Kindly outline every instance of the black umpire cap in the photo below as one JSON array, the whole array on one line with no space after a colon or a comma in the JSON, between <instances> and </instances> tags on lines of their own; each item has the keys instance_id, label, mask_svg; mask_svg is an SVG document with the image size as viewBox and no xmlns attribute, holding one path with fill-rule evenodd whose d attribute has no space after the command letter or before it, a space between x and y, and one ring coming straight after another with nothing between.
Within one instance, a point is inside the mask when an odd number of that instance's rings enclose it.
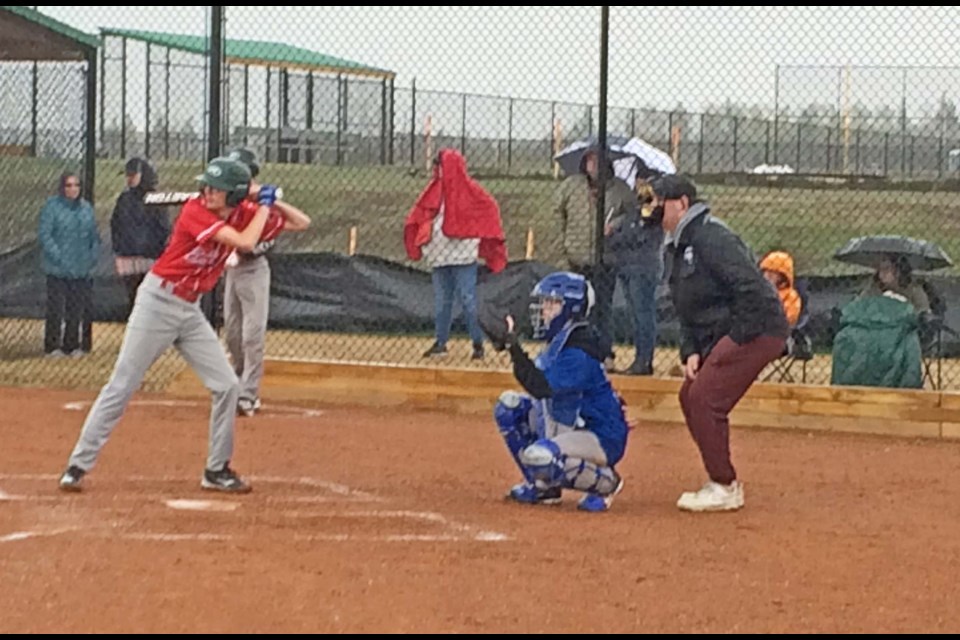
<instances>
[{"instance_id":1,"label":"black umpire cap","mask_svg":"<svg viewBox=\"0 0 960 640\"><path fill-rule=\"evenodd\" d=\"M694 202L697 198L698 191L694 182L688 177L684 175L673 174L669 174L658 177L652 181L651 187L655 195L661 200L674 200L686 196L690 202Z\"/></svg>"}]
</instances>

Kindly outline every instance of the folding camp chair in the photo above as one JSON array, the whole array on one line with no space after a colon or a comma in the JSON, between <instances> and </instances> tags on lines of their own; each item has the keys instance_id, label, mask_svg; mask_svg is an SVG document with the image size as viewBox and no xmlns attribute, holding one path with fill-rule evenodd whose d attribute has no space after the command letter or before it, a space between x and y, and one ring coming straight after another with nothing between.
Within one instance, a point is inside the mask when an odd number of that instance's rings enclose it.
<instances>
[{"instance_id":1,"label":"folding camp chair","mask_svg":"<svg viewBox=\"0 0 960 640\"><path fill-rule=\"evenodd\" d=\"M807 282L803 280L798 280L795 285L801 299L801 312L797 323L792 329L783 355L771 364L771 370L763 381L767 382L774 381L792 383L797 383L793 370L796 365L800 367L800 382L806 383L807 365L813 358L812 338L807 330L811 316L808 301Z\"/></svg>"}]
</instances>

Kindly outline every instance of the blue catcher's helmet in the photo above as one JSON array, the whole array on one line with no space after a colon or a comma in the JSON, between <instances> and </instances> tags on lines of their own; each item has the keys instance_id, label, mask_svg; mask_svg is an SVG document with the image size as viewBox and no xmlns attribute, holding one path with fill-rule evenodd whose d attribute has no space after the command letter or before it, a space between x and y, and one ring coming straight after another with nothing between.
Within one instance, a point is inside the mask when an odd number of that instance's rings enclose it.
<instances>
[{"instance_id":1,"label":"blue catcher's helmet","mask_svg":"<svg viewBox=\"0 0 960 640\"><path fill-rule=\"evenodd\" d=\"M556 272L545 277L535 286L531 294L534 299L530 306L530 312L534 339L552 340L569 322L585 321L594 305L595 297L593 288L589 281L581 275L568 272ZM563 302L562 310L548 322L543 319L543 304L548 300Z\"/></svg>"}]
</instances>

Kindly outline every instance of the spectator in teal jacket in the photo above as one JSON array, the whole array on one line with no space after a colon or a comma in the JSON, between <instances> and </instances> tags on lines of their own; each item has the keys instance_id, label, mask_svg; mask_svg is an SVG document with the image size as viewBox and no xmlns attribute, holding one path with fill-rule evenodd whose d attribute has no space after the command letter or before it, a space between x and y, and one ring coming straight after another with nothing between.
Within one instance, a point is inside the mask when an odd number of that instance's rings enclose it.
<instances>
[{"instance_id":1,"label":"spectator in teal jacket","mask_svg":"<svg viewBox=\"0 0 960 640\"><path fill-rule=\"evenodd\" d=\"M90 352L92 348L92 273L99 256L100 240L92 206L80 197L81 183L77 174L65 173L60 178L58 195L47 200L41 212L38 234L43 256L42 266L47 278L47 301L44 351L50 357L61 357L65 355L79 357Z\"/></svg>"}]
</instances>

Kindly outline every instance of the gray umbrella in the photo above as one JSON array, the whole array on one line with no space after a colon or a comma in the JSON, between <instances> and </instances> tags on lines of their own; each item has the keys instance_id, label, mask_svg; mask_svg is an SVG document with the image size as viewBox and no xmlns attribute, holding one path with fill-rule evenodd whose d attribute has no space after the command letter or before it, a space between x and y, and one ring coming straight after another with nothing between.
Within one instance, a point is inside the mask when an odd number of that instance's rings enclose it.
<instances>
[{"instance_id":1,"label":"gray umbrella","mask_svg":"<svg viewBox=\"0 0 960 640\"><path fill-rule=\"evenodd\" d=\"M912 268L917 271L930 271L953 266L952 261L939 246L928 241L902 236L866 236L852 239L833 256L841 262L877 269L882 259L887 256L904 256L909 262Z\"/></svg>"}]
</instances>

